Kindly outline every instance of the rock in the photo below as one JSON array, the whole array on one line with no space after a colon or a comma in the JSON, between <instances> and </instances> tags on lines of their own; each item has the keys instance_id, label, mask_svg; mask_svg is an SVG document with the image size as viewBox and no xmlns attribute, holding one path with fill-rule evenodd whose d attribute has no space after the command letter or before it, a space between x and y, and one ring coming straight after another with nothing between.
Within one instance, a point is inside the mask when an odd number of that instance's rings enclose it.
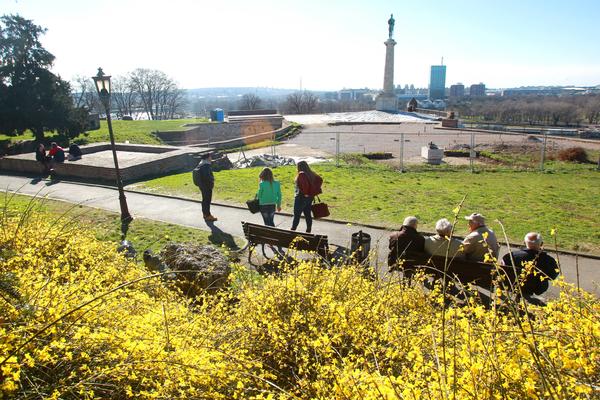
<instances>
[{"instance_id":1,"label":"rock","mask_svg":"<svg viewBox=\"0 0 600 400\"><path fill-rule=\"evenodd\" d=\"M228 170L233 168L233 164L230 160L227 155L218 153L215 153L214 157L211 163L212 165L212 170L215 171Z\"/></svg>"},{"instance_id":2,"label":"rock","mask_svg":"<svg viewBox=\"0 0 600 400\"><path fill-rule=\"evenodd\" d=\"M244 168L260 166L264 166L274 168L279 166L292 165L296 164L293 158L288 158L276 155L264 154L263 155L250 157L240 160L234 164L234 168Z\"/></svg>"},{"instance_id":3,"label":"rock","mask_svg":"<svg viewBox=\"0 0 600 400\"><path fill-rule=\"evenodd\" d=\"M166 268L160 257L158 255L154 255L151 250L148 249L143 252L143 260L145 265L150 271L158 273L158 272L162 273L166 271Z\"/></svg>"},{"instance_id":4,"label":"rock","mask_svg":"<svg viewBox=\"0 0 600 400\"><path fill-rule=\"evenodd\" d=\"M227 258L213 246L207 245L197 245L189 243L170 243L165 246L161 252L161 257L169 271L183 271L174 274L177 285L187 296L194 297L206 291L210 292L214 292L226 287L231 270Z\"/></svg>"}]
</instances>

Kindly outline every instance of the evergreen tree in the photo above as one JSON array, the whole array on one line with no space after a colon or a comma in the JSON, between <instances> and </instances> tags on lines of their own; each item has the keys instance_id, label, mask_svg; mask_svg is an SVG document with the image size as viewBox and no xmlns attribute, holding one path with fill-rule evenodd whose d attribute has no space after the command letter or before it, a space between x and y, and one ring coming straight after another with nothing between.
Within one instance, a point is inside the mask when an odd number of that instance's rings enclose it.
<instances>
[{"instance_id":1,"label":"evergreen tree","mask_svg":"<svg viewBox=\"0 0 600 400\"><path fill-rule=\"evenodd\" d=\"M18 15L5 15L0 18L0 132L9 135L19 135L28 129L33 132L37 140L43 140L45 131L55 131L69 138L77 137L85 128L87 119L87 111L82 108L75 108L72 101L69 83L49 71L55 57L41 46L39 38L47 30Z\"/></svg>"}]
</instances>

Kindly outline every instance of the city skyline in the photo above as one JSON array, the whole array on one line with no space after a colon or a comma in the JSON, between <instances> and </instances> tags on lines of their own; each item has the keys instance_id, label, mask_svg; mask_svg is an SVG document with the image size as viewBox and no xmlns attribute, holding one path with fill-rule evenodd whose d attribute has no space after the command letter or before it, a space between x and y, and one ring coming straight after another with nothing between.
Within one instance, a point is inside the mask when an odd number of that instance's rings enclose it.
<instances>
[{"instance_id":1,"label":"city skyline","mask_svg":"<svg viewBox=\"0 0 600 400\"><path fill-rule=\"evenodd\" d=\"M139 67L158 69L173 77L183 88L222 87L250 87L303 88L313 90L337 90L354 87L380 88L383 72L388 17L392 12L396 20L394 35L396 42L395 85L413 84L417 87L428 87L430 66L438 64L442 56L447 67L446 86L461 82L467 84L484 82L489 89L527 86L600 86L600 55L595 49L594 15L600 13L600 3L590 0L577 0L568 5L558 1L507 1L500 4L481 4L473 0L439 1L427 8L409 1L394 5L384 1L364 2L357 0L320 3L315 0L296 2L258 0L249 4L240 0L226 0L213 8L188 0L171 0L168 8L160 1L106 0L100 8L90 1L58 0L50 3L39 0L0 0L2 14L18 14L49 30L41 39L45 47L56 56L54 72L69 80L76 75L92 76L100 65L111 75L120 75Z\"/></svg>"}]
</instances>

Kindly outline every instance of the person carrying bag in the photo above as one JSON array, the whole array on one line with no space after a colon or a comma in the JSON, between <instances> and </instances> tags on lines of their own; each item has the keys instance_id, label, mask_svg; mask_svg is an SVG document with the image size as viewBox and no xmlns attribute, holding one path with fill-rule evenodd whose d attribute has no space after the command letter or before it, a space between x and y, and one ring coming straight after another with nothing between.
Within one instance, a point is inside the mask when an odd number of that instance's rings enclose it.
<instances>
[{"instance_id":1,"label":"person carrying bag","mask_svg":"<svg viewBox=\"0 0 600 400\"><path fill-rule=\"evenodd\" d=\"M279 181L274 180L273 173L270 168L264 168L259 175L260 182L259 183L259 188L256 197L258 200L259 208L265 225L275 227L274 220L275 210L281 211L281 200L282 202L281 186Z\"/></svg>"},{"instance_id":2,"label":"person carrying bag","mask_svg":"<svg viewBox=\"0 0 600 400\"><path fill-rule=\"evenodd\" d=\"M322 193L321 187L324 180L317 174L312 171L306 161L300 161L297 165L298 174L295 179L294 215L291 230L296 230L300 221L301 214L304 214L307 227L306 232L310 234L312 226L312 216L311 214L314 197Z\"/></svg>"}]
</instances>

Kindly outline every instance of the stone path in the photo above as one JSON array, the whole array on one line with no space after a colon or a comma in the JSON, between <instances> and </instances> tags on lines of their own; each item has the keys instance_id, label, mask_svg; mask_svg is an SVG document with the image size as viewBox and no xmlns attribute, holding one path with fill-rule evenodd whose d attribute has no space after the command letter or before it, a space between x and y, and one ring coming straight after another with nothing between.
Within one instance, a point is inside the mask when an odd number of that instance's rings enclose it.
<instances>
[{"instance_id":1,"label":"stone path","mask_svg":"<svg viewBox=\"0 0 600 400\"><path fill-rule=\"evenodd\" d=\"M130 211L135 218L144 218L214 231L240 237L243 236L241 221L263 223L259 214L250 214L245 208L213 204L212 212L220 219L214 224L208 225L201 219L201 204L197 201L128 191L126 195ZM53 184L49 181L20 176L0 175L0 186L5 191L54 199L117 212L119 211L118 193L115 188L95 185L82 184L60 181ZM376 267L382 274L385 269L385 258L387 254L387 237L390 232L384 229L339 223L325 220L318 220L313 223L313 232L329 235L330 243L349 247L351 234L361 229L372 236L371 248L377 251ZM573 255L560 254L561 266L566 280L573 283L577 282L577 264L579 271L579 279L581 287L600 296L600 259L578 257L578 261ZM278 214L274 220L279 227L287 228L291 227L291 216ZM553 287L547 292L546 297L552 297L558 294L557 288ZM305 226L303 220L300 225L300 230Z\"/></svg>"}]
</instances>

